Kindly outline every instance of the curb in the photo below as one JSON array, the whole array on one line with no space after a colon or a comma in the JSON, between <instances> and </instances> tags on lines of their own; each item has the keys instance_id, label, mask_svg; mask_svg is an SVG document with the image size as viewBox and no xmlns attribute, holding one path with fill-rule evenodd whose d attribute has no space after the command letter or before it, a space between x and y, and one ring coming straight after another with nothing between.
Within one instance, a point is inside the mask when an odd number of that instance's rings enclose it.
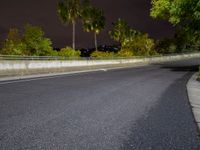
<instances>
[{"instance_id":1,"label":"curb","mask_svg":"<svg viewBox=\"0 0 200 150\"><path fill-rule=\"evenodd\" d=\"M195 73L189 80L187 84L187 90L190 104L192 108L192 111L194 115L195 120L200 130L200 82L197 81L197 79L198 73Z\"/></svg>"}]
</instances>

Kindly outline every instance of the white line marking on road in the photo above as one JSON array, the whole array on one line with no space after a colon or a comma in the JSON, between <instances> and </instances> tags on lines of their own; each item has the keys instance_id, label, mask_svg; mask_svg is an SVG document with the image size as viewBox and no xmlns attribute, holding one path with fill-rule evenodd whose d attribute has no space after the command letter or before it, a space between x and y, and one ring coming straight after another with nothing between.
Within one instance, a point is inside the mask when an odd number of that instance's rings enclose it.
<instances>
[{"instance_id":1,"label":"white line marking on road","mask_svg":"<svg viewBox=\"0 0 200 150\"><path fill-rule=\"evenodd\" d=\"M7 80L4 80L0 79L0 85L10 84L15 83L28 82L38 80L44 80L49 79L56 78L66 75L71 75L85 73L95 72L102 71L107 72L105 71L113 70L117 70L130 68L137 67L145 66L148 64L142 64L144 65L132 66L122 67L106 68L108 69L104 68L91 70L77 71L71 72L59 73L47 74L33 75L21 77L15 77L7 78Z\"/></svg>"},{"instance_id":2,"label":"white line marking on road","mask_svg":"<svg viewBox=\"0 0 200 150\"><path fill-rule=\"evenodd\" d=\"M100 69L100 70L105 72L109 70L106 69Z\"/></svg>"},{"instance_id":3,"label":"white line marking on road","mask_svg":"<svg viewBox=\"0 0 200 150\"><path fill-rule=\"evenodd\" d=\"M94 72L103 71L107 71L107 69L95 69L97 70L92 70L78 71L63 73L47 74L43 75L39 75L22 77L18 77L9 79L6 81L0 80L0 85L10 84L14 83L27 82L37 80L44 80L49 79L56 78L66 75L71 75L85 73Z\"/></svg>"}]
</instances>

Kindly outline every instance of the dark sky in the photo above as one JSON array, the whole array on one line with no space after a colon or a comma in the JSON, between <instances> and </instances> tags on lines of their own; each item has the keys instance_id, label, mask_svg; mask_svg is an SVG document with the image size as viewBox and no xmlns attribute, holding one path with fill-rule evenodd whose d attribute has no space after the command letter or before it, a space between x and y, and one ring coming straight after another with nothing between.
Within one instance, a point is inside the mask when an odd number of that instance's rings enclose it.
<instances>
[{"instance_id":1,"label":"dark sky","mask_svg":"<svg viewBox=\"0 0 200 150\"><path fill-rule=\"evenodd\" d=\"M71 26L66 26L61 23L57 15L56 9L58 0L0 0L0 38L1 42L5 38L9 28L14 27L22 27L25 23L29 23L40 26L45 30L46 36L51 38L53 42L54 47L63 47L67 45L71 46ZM172 36L173 32L172 26L166 22L153 20L149 15L150 5L150 0L90 0L96 6L103 9L105 13L107 21L106 29L98 36L99 44L111 44L112 42L109 37L108 32L111 26L111 23L115 21L119 17L127 21L128 24L134 28L147 33L152 37L157 38L161 38L165 37ZM79 24L77 27L76 43L78 47L93 46L93 35L86 33L82 32L82 28Z\"/></svg>"}]
</instances>

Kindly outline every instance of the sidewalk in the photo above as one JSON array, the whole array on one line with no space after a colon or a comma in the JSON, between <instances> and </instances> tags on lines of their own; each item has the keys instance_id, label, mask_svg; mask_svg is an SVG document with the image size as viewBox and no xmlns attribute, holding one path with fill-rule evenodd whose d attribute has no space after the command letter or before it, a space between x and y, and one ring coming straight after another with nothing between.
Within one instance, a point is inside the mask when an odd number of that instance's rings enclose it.
<instances>
[{"instance_id":1,"label":"sidewalk","mask_svg":"<svg viewBox=\"0 0 200 150\"><path fill-rule=\"evenodd\" d=\"M198 80L197 82L197 77L198 73L195 73L190 79L187 84L187 89L190 103L192 107L192 109L194 116L200 130L200 83Z\"/></svg>"}]
</instances>

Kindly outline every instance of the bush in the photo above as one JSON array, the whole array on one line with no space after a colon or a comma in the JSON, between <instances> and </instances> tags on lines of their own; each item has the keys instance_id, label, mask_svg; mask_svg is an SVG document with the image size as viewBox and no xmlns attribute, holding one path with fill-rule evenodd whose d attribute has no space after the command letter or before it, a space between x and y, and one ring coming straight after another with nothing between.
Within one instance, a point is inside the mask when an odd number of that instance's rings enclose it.
<instances>
[{"instance_id":1,"label":"bush","mask_svg":"<svg viewBox=\"0 0 200 150\"><path fill-rule=\"evenodd\" d=\"M16 43L11 40L8 40L8 39L4 42L3 47L0 52L1 54L6 55L26 55L26 44L22 43L24 42Z\"/></svg>"},{"instance_id":2,"label":"bush","mask_svg":"<svg viewBox=\"0 0 200 150\"><path fill-rule=\"evenodd\" d=\"M157 49L158 53L163 54L170 54L178 52L177 51L177 47L175 43L175 40L174 39L170 39L166 38L167 39L160 40L156 46L156 51Z\"/></svg>"},{"instance_id":3,"label":"bush","mask_svg":"<svg viewBox=\"0 0 200 150\"><path fill-rule=\"evenodd\" d=\"M25 26L24 41L27 46L27 49L29 53L29 55L43 56L47 56L51 54L53 49L52 48L52 43L50 39L44 37L44 33L40 27L29 25L31 24L28 24Z\"/></svg>"},{"instance_id":4,"label":"bush","mask_svg":"<svg viewBox=\"0 0 200 150\"><path fill-rule=\"evenodd\" d=\"M59 56L59 52L55 50L52 50L49 55L50 56Z\"/></svg>"},{"instance_id":5,"label":"bush","mask_svg":"<svg viewBox=\"0 0 200 150\"><path fill-rule=\"evenodd\" d=\"M16 28L11 28L8 33L7 38L3 43L3 46L1 50L0 51L1 54L6 55L25 55L26 53L26 45L23 41L22 36L20 34L18 29Z\"/></svg>"},{"instance_id":6,"label":"bush","mask_svg":"<svg viewBox=\"0 0 200 150\"><path fill-rule=\"evenodd\" d=\"M91 57L101 58L105 58L108 57L106 58L111 57L109 58L115 57L115 53L113 52L106 52L98 51L94 51L91 55Z\"/></svg>"},{"instance_id":7,"label":"bush","mask_svg":"<svg viewBox=\"0 0 200 150\"><path fill-rule=\"evenodd\" d=\"M132 50L128 49L123 49L121 50L117 53L118 58L119 57L130 57L134 56L134 52Z\"/></svg>"},{"instance_id":8,"label":"bush","mask_svg":"<svg viewBox=\"0 0 200 150\"><path fill-rule=\"evenodd\" d=\"M133 52L133 55L138 56L148 56L157 54L156 50L155 52L155 47L154 40L148 37L148 34L139 34L137 35L133 38L133 39L126 43L127 44L123 46L123 48L128 49Z\"/></svg>"},{"instance_id":9,"label":"bush","mask_svg":"<svg viewBox=\"0 0 200 150\"><path fill-rule=\"evenodd\" d=\"M17 28L13 28L9 30L7 37L8 38L4 41L2 50L0 50L0 53L6 55L26 55L45 56L51 56L53 53L55 56L55 52L53 52L52 45L52 43L50 39L44 37L44 33L40 27L34 26L28 24L23 28L25 28L25 32L22 36L20 33L18 29Z\"/></svg>"},{"instance_id":10,"label":"bush","mask_svg":"<svg viewBox=\"0 0 200 150\"><path fill-rule=\"evenodd\" d=\"M80 51L77 51L73 49L70 47L65 47L67 48L62 48L59 53L59 56L66 57L80 57L81 53Z\"/></svg>"},{"instance_id":11,"label":"bush","mask_svg":"<svg viewBox=\"0 0 200 150\"><path fill-rule=\"evenodd\" d=\"M40 48L36 51L35 55L40 56L52 56L50 55L55 54L55 50L54 52L53 49L51 45L52 45L52 43L50 39L46 38L44 38L44 39L40 41L38 48Z\"/></svg>"}]
</instances>

